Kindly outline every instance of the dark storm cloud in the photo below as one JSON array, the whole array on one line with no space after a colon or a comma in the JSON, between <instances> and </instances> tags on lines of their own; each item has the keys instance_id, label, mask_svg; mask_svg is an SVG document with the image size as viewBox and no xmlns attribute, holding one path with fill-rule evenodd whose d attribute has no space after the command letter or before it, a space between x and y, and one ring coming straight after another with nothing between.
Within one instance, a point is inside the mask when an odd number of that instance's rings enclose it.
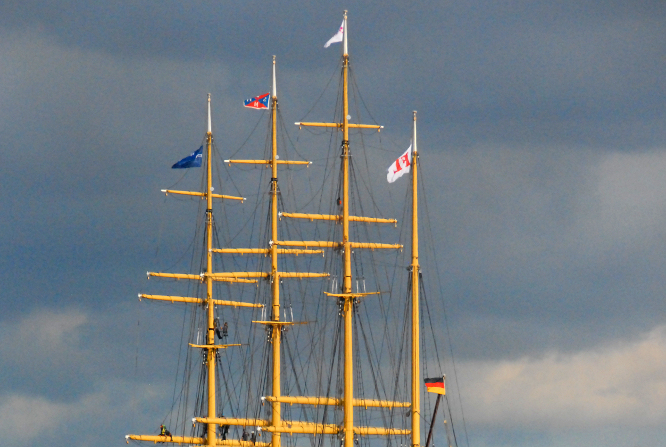
<instances>
[{"instance_id":1,"label":"dark storm cloud","mask_svg":"<svg viewBox=\"0 0 666 447\"><path fill-rule=\"evenodd\" d=\"M581 189L589 187L588 170L597 160L578 148L628 149L655 146L664 135L660 122L664 102L661 77L663 40L658 32L664 18L659 4L641 3L630 9L619 4L561 3L538 5L517 2L505 4L443 4L440 8L362 5L350 13L354 72L366 102L378 105L389 141L402 137L410 109L419 109L421 145L429 151L457 153L466 165L461 171L444 171L447 184L440 189L453 200L444 209L457 209L458 221L447 216L445 230L461 247L451 246L459 273L452 283L464 282L463 297L478 289L471 301L489 297L481 311L531 315L535 306L523 307L537 290L548 290L546 273L555 271L573 283L586 259L562 248ZM12 294L19 294L32 275L26 268L12 275L9 263L32 265L65 279L70 268L93 271L115 265L129 252L142 253L155 237L140 222L154 220L153 194L175 179L168 171L152 177L158 159L166 166L199 144L203 128L203 91L213 91L214 120L223 150L239 147L244 136L226 131L249 119L236 111L242 95L269 81L250 65L259 60L266 65L271 44L289 53L278 61L285 110L298 118L336 69L336 50L324 51L321 46L338 24L339 8L327 15L308 7L285 9L252 3L232 6L221 3L132 2L105 4L35 2L3 4L2 24L22 53L13 55L3 77L13 105L4 109L3 133L14 138L23 155L11 169L6 164L2 171L13 191L8 197L11 221L27 218L41 229L14 227L4 271ZM60 295L73 286L87 295L96 287L109 288L119 276L91 275L89 287L67 279ZM507 158L482 151L461 154L480 144L524 147ZM248 24L267 21L274 11L280 27L257 30ZM491 305L490 289L504 297L502 306ZM30 285L49 288L49 281L37 278ZM315 66L328 58L328 74ZM144 266L123 264L130 271L144 271ZM304 42L300 35L324 37ZM509 185L502 178L523 179ZM32 193L25 199L19 192L29 189ZM595 285L582 288L595 295ZM570 145L563 157L555 153ZM557 264L567 258L572 267Z\"/></svg>"},{"instance_id":2,"label":"dark storm cloud","mask_svg":"<svg viewBox=\"0 0 666 447\"><path fill-rule=\"evenodd\" d=\"M439 253L445 299L449 306L455 342L468 354L486 356L521 356L527 353L536 354L543 349L576 350L614 338L620 332L629 337L639 336L645 329L661 323L664 311L663 294L656 285L663 282L662 272L666 265L661 253L666 237L658 222L663 222L663 200L651 190L660 190L664 159L660 152L608 156L589 150L554 149L550 150L484 148L438 157L423 170L442 177L444 192L439 194L442 216L432 224L444 250Z\"/></svg>"},{"instance_id":3,"label":"dark storm cloud","mask_svg":"<svg viewBox=\"0 0 666 447\"><path fill-rule=\"evenodd\" d=\"M468 145L479 142L583 144L593 146L633 148L654 145L665 136L662 125L665 88L663 79L665 46L662 36L666 8L659 2L520 2L419 3L418 5L360 3L350 11L352 63L358 64L359 82L374 88L363 88L369 98L387 104L389 110L400 110L407 99L410 107L421 110L440 140L455 145ZM190 62L219 61L230 66L234 77L243 76L269 54L278 54L284 69L317 72L322 62L321 44L337 26L330 17L340 15L342 7L328 4L324 9L308 3L290 9L268 2L164 2L138 1L95 4L72 2L4 3L1 21L5 29L39 29L67 47L88 49L126 58L160 58Z\"/></svg>"},{"instance_id":4,"label":"dark storm cloud","mask_svg":"<svg viewBox=\"0 0 666 447\"><path fill-rule=\"evenodd\" d=\"M38 27L66 46L84 48L117 55L140 57L160 57L190 61L208 58L237 61L246 59L248 54L272 47L271 42L288 40L295 46L302 45L293 34L315 29L317 21L311 20L315 7L304 4L297 8L285 8L277 2L252 1L239 3L210 1L181 2L177 1L125 1L110 3L95 3L76 1L60 2L9 2L3 4L1 22L6 29L18 29Z\"/></svg>"}]
</instances>

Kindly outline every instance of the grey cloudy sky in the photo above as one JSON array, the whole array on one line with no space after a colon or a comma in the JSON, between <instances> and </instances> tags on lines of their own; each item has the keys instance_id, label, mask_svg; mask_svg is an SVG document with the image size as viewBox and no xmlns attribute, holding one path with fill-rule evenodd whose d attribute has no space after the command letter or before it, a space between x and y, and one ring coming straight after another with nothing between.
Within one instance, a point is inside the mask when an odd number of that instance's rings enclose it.
<instances>
[{"instance_id":1,"label":"grey cloudy sky","mask_svg":"<svg viewBox=\"0 0 666 447\"><path fill-rule=\"evenodd\" d=\"M212 94L214 130L218 147L235 152L259 118L240 109L240 100L268 89L271 56L277 54L280 102L287 123L303 118L339 67L339 47L321 48L339 25L344 8L349 10L350 51L356 80L373 117L386 127L382 138L389 151L377 153L376 190L403 197L398 187L381 184L385 167L409 145L411 110L419 111L419 142L430 192L429 200L471 446L521 445L540 446L666 446L666 308L664 292L666 284L666 144L666 3L659 1L511 1L339 2L115 1L4 1L0 3L0 285L0 433L3 445L124 445L123 434L154 426L172 384L173 364L158 354L141 352L152 364L137 371L134 361L139 336L142 350L168 351L171 339L165 328L182 317L135 300L145 286L144 271L169 266L161 257L180 253L188 242L168 240L191 221L180 205L166 201L157 193L180 178L168 166L198 146L204 133L205 94ZM159 314L162 328L136 330L148 315Z\"/></svg>"}]
</instances>

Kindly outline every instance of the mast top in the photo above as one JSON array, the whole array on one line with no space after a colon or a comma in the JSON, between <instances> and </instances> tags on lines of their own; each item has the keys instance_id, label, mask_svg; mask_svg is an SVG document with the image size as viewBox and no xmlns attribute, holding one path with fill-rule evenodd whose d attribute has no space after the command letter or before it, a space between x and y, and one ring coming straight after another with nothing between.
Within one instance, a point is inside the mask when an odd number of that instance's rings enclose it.
<instances>
[{"instance_id":1,"label":"mast top","mask_svg":"<svg viewBox=\"0 0 666 447\"><path fill-rule=\"evenodd\" d=\"M414 121L413 128L413 154L417 154L417 140L416 123L417 119L416 114L417 116L417 111L413 111L413 123ZM412 163L415 163L416 161L414 158Z\"/></svg>"},{"instance_id":2,"label":"mast top","mask_svg":"<svg viewBox=\"0 0 666 447\"><path fill-rule=\"evenodd\" d=\"M348 32L347 19L347 10L344 10L343 23L343 56L348 56L348 41L347 36Z\"/></svg>"},{"instance_id":3,"label":"mast top","mask_svg":"<svg viewBox=\"0 0 666 447\"><path fill-rule=\"evenodd\" d=\"M208 134L211 134L212 133L211 128L211 117L210 98L210 93L208 93L208 113L207 126L208 124L207 130Z\"/></svg>"},{"instance_id":4,"label":"mast top","mask_svg":"<svg viewBox=\"0 0 666 447\"><path fill-rule=\"evenodd\" d=\"M276 57L277 56L273 55L273 75L272 94L273 98L276 98L277 96L276 83Z\"/></svg>"}]
</instances>

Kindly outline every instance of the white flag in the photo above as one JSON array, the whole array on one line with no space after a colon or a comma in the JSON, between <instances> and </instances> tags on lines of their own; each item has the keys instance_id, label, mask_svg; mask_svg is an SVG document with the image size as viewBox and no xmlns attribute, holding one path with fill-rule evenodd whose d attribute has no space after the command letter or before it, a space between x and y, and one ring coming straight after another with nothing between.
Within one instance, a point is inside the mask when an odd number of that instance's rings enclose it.
<instances>
[{"instance_id":1,"label":"white flag","mask_svg":"<svg viewBox=\"0 0 666 447\"><path fill-rule=\"evenodd\" d=\"M342 42L343 40L344 26L344 19L338 31L324 46L324 48L328 48L332 43Z\"/></svg>"},{"instance_id":2,"label":"white flag","mask_svg":"<svg viewBox=\"0 0 666 447\"><path fill-rule=\"evenodd\" d=\"M411 144L410 147L393 163L389 166L387 174L387 182L392 183L399 178L404 174L410 172L412 157Z\"/></svg>"}]
</instances>

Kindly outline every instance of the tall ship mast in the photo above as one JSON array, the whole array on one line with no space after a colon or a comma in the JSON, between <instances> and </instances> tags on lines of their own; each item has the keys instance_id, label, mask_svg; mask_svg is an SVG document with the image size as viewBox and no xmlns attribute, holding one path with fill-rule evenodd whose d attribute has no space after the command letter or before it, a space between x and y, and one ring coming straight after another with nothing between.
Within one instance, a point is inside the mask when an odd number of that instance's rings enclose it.
<instances>
[{"instance_id":1,"label":"tall ship mast","mask_svg":"<svg viewBox=\"0 0 666 447\"><path fill-rule=\"evenodd\" d=\"M147 272L148 277L195 281L205 285L205 297L189 297L143 294L139 294L140 299L163 301L174 303L193 304L204 308L205 333L203 343L189 343L191 348L203 351L203 362L207 385L206 390L206 412L209 417L216 416L216 365L219 359L219 351L232 347L237 347L241 344L216 344L215 335L216 326L215 311L216 306L230 306L244 308L261 307L260 304L226 300L217 300L213 298L213 286L215 281L231 283L256 283L256 279L248 279L257 276L244 272L216 273L213 268L213 230L214 226L213 199L234 200L243 201L245 198L214 193L211 158L212 160L213 137L211 123L211 106L209 93L207 104L207 121L205 167L206 176L205 189L201 191L162 190L167 194L199 197L206 201L205 218L205 271L198 274ZM174 436L169 432L168 441L198 445L217 445L215 424L211 423L207 427L205 436ZM167 438L165 429L162 434L154 435L127 435L126 440L161 442Z\"/></svg>"},{"instance_id":2,"label":"tall ship mast","mask_svg":"<svg viewBox=\"0 0 666 447\"><path fill-rule=\"evenodd\" d=\"M317 220L339 221L342 226L342 240L333 242L321 241L310 242L318 246L341 249L343 256L343 285L341 293L326 293L326 295L338 298L341 304L341 310L344 320L344 379L343 396L335 401L313 398L309 401L313 404L334 404L341 405L343 409L343 424L337 432L341 437L345 447L354 447L355 435L401 435L408 434L409 430L387 427L371 427L354 425L354 406L389 408L396 407L409 407L411 403L371 399L355 399L354 391L353 314L358 300L381 292L361 292L352 290L353 278L352 251L362 249L401 249L402 245L379 243L352 241L350 237L350 222L375 223L397 223L395 219L374 218L350 215L350 163L351 153L349 137L351 129L375 129L379 131L382 126L376 125L350 123L349 104L349 78L350 58L348 48L348 36L347 11L345 11L342 25L343 35L342 78L343 85L342 100L342 121L334 123L300 122L294 123L301 127L338 128L342 133L341 152L340 157L342 161L342 194L338 201L342 207L342 215L318 215L308 214L290 216ZM292 245L298 243L291 240Z\"/></svg>"},{"instance_id":3,"label":"tall ship mast","mask_svg":"<svg viewBox=\"0 0 666 447\"><path fill-rule=\"evenodd\" d=\"M213 153L214 141L211 126L210 94L207 103L206 151L202 151L204 178L202 191L162 190L168 194L205 200L204 251L200 273L148 273L148 277L190 281L197 286L200 296L188 297L165 295L139 294L140 299L186 304L193 316L188 348L200 352L200 378L195 399L189 398L190 387L184 385L176 400L183 408L170 428L162 424L158 433L125 436L128 441L204 445L296 447L299 438L313 446L351 447L376 444L421 446L422 397L420 310L421 267L419 263L416 111L413 115L412 147L407 164L411 169L411 255L408 299L404 302L390 284L396 275L387 272L388 284L381 285L380 262L374 262L375 252L402 253L403 244L372 241L368 227L397 226L397 219L363 216L355 210L363 210L352 156L363 152L349 141L351 132L379 132L383 126L351 122L349 96L351 75L346 10L342 22L341 101L340 119L333 122L296 122L299 128L324 129L340 135L337 157L339 175L335 184L329 166L322 178L319 203L324 203L322 191L327 189L334 199L327 212L305 212L312 203L291 191L291 202L286 200L279 182L285 170L294 174L298 168L308 169L312 162L279 157L278 152L286 153L288 145L279 146L281 119L277 92L276 59L273 55L268 140L264 159L224 159L229 166L270 168L270 179L267 183L268 213L262 239L252 248L221 246L213 211L214 200L244 202L245 198L214 193ZM220 309L233 309L244 328L244 339L228 343L228 325L219 318ZM258 260L245 263L257 268L245 271L227 271L225 258ZM370 260L377 290L367 290L363 259ZM299 321L294 319L292 302L301 304ZM185 418L189 401L196 401L190 419ZM387 231L376 228L373 233L383 240ZM248 299L246 289L256 289L254 299ZM219 292L246 298L231 299ZM399 322L390 321L392 316L398 316Z\"/></svg>"}]
</instances>

